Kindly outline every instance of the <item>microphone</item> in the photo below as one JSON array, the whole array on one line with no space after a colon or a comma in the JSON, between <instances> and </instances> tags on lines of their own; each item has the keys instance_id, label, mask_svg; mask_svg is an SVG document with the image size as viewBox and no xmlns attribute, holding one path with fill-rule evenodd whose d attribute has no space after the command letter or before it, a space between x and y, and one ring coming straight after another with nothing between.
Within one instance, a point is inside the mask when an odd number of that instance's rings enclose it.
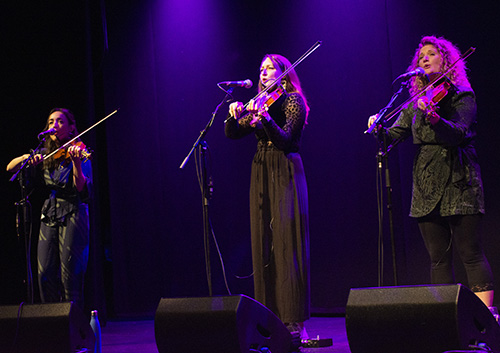
<instances>
[{"instance_id":1,"label":"microphone","mask_svg":"<svg viewBox=\"0 0 500 353\"><path fill-rule=\"evenodd\" d=\"M397 77L397 79L405 78L409 78L415 76L420 76L425 74L425 70L422 68L420 67L416 69L415 70L404 73Z\"/></svg>"},{"instance_id":2,"label":"microphone","mask_svg":"<svg viewBox=\"0 0 500 353\"><path fill-rule=\"evenodd\" d=\"M251 80L249 79L247 79L243 81L228 81L220 82L219 85L224 85L232 87L238 87L251 88L253 84Z\"/></svg>"},{"instance_id":3,"label":"microphone","mask_svg":"<svg viewBox=\"0 0 500 353\"><path fill-rule=\"evenodd\" d=\"M42 132L38 135L38 139L41 140L41 139L46 137L47 135L51 135L56 133L57 131L53 128L50 129Z\"/></svg>"}]
</instances>

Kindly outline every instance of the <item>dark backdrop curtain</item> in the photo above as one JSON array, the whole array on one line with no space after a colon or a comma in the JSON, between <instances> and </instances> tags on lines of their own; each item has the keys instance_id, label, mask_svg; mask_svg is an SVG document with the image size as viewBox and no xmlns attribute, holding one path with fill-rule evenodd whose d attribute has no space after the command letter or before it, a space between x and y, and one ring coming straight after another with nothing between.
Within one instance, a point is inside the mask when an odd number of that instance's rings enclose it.
<instances>
[{"instance_id":1,"label":"dark backdrop curtain","mask_svg":"<svg viewBox=\"0 0 500 353\"><path fill-rule=\"evenodd\" d=\"M376 144L370 136L364 136L367 118L386 104L392 94L391 81L405 71L421 36L429 34L443 35L458 44L463 51L477 45L478 51L469 61L472 82L477 92L480 109L479 150L488 198L489 212L484 222L485 242L496 274L500 265L495 257L499 189L495 184L498 156L491 143L496 137L492 127L493 108L492 77L498 71L491 55L497 52L498 32L493 31L495 2L480 2L464 7L454 1L316 1L303 2L266 2L262 1L224 2L193 1L107 2L110 33L110 51L105 63L105 95L108 110L121 106L120 116L107 126L112 233L113 237L114 301L117 314L153 314L160 296L202 296L208 294L204 265L202 211L201 197L192 157L184 171L178 167L224 94L215 83L226 80L258 79L258 66L263 55L270 52L282 53L293 62L317 40L322 40L324 45L297 68L311 106L310 120L304 134L302 152L310 192L312 279L312 305L315 312L342 312L350 287L377 286L377 215L375 198ZM232 142L223 136L223 122L228 107L224 105L207 137L210 169L214 184L214 197L210 205L212 224L226 267L231 293L252 294L252 278L235 278L251 274L248 214L248 190L251 159L255 148L254 137ZM408 141L394 150L390 157L399 284L423 284L428 282L427 256L414 221L408 218L413 147ZM216 254L212 253L214 294L227 295ZM393 283L388 232L385 228L385 286ZM234 98L245 102L255 94L255 90L235 89ZM466 281L459 272L459 281Z\"/></svg>"},{"instance_id":2,"label":"dark backdrop curtain","mask_svg":"<svg viewBox=\"0 0 500 353\"><path fill-rule=\"evenodd\" d=\"M478 96L479 114L478 150L484 178L488 212L483 223L484 242L497 279L500 267L498 240L500 197L495 106L499 34L496 25L497 1L433 1L357 0L348 2L317 0L297 2L177 0L123 1L110 0L84 8L58 4L31 9L15 5L20 24L8 33L13 49L2 67L15 68L6 81L12 85L6 100L5 119L11 137L6 137L4 163L29 149L52 105L72 106L84 126L120 107L119 113L88 137L95 140L99 189L93 213L95 256L88 286L94 301L105 300L99 282L105 282L107 309L114 316L152 316L161 297L208 296L203 247L202 202L193 155L183 170L179 166L225 94L216 87L217 81L250 79L257 83L260 60L267 53L281 53L293 62L319 39L324 44L296 69L312 107L301 150L309 186L313 312L343 312L350 288L378 285L378 232L375 182L377 145L372 137L363 134L368 116L379 111L392 95L391 81L405 70L422 34L444 35L464 51L474 45L478 50L469 60L471 82ZM253 136L234 142L224 137L223 126L228 104L223 105L207 135L207 162L214 185L214 195L210 202L211 223L225 267L230 293L252 295L248 194L251 160L256 147ZM415 222L408 217L413 147L409 140L390 152L398 278L400 284L424 284L429 281L427 256ZM6 249L17 249L13 230L11 204L17 200L16 189L5 181L2 185L5 234L2 238ZM213 290L215 295L227 295L221 265L212 241L211 257ZM20 279L18 257L2 255L3 283ZM386 218L384 233L384 285L393 285L391 250ZM234 99L246 102L256 93L254 89L234 89ZM458 269L457 280L466 284L463 272ZM12 292L9 301L20 296Z\"/></svg>"},{"instance_id":3,"label":"dark backdrop curtain","mask_svg":"<svg viewBox=\"0 0 500 353\"><path fill-rule=\"evenodd\" d=\"M36 136L43 129L50 110L55 107L66 107L73 111L80 132L94 124L103 112L102 71L103 38L101 9L100 2L71 2L53 0L42 2L3 2L0 8L3 54L0 59L3 86L2 105L3 131L1 164L3 170L0 184L2 199L0 206L0 245L0 304L18 304L29 299L25 283L26 279L25 237L16 237L16 208L13 204L21 199L21 189L17 181L9 182L11 175L4 170L11 158L27 153L38 144ZM107 177L101 173L106 157L104 138L99 136L105 132L93 130L81 138L88 147L99 152L94 154L93 173L95 181L95 193L90 205L91 227L90 256L85 288L86 302L86 313L90 318L90 310L98 309L105 323L106 313L103 279L104 257L103 241L106 237L106 221L101 217L106 211L107 191L102 192L101 186L106 183ZM32 254L31 262L34 284L34 302L39 303L36 254L41 201L37 189L29 197L33 209L31 242Z\"/></svg>"}]
</instances>

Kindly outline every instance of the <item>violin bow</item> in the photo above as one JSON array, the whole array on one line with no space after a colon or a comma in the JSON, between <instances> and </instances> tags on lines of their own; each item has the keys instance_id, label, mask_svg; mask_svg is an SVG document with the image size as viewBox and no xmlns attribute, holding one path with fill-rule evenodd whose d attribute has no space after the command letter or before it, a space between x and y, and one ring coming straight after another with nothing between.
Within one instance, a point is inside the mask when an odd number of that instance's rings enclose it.
<instances>
[{"instance_id":1,"label":"violin bow","mask_svg":"<svg viewBox=\"0 0 500 353\"><path fill-rule=\"evenodd\" d=\"M441 73L430 82L418 91L412 95L406 100L397 108L390 112L385 119L385 121L391 120L397 113L401 111L403 106L404 106L418 96L430 89L432 85L447 75L456 64L460 61L462 61L469 57L471 54L475 52L476 48L471 47L463 54L443 73ZM364 132L367 134L371 133L375 129L376 125L380 123L378 119Z\"/></svg>"},{"instance_id":2,"label":"violin bow","mask_svg":"<svg viewBox=\"0 0 500 353\"><path fill-rule=\"evenodd\" d=\"M286 76L286 75L303 61L311 54L322 45L322 41L318 41L309 49L298 59L288 68L280 75L270 84L266 86L263 90L256 95L253 99L254 100L261 96L261 95L265 93L278 82L281 82L282 78ZM248 106L249 102L248 102L244 105L245 109Z\"/></svg>"},{"instance_id":3,"label":"violin bow","mask_svg":"<svg viewBox=\"0 0 500 353\"><path fill-rule=\"evenodd\" d=\"M68 146L74 141L91 130L95 127L103 122L113 115L117 113L119 109L116 109L116 110L106 116L90 127L67 142L63 145L59 147L59 148L44 156L43 155L43 159L49 158L55 154L58 150L64 149Z\"/></svg>"}]
</instances>

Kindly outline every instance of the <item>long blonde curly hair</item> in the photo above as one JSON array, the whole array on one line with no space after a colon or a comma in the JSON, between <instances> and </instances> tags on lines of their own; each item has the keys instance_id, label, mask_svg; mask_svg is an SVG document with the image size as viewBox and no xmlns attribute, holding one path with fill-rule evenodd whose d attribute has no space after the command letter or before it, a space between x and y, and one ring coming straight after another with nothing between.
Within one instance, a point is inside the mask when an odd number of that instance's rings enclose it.
<instances>
[{"instance_id":1,"label":"long blonde curly hair","mask_svg":"<svg viewBox=\"0 0 500 353\"><path fill-rule=\"evenodd\" d=\"M419 58L421 49L426 45L433 45L442 57L442 66L440 71L444 73L456 62L452 69L446 75L451 81L455 85L465 86L469 88L471 87L466 72L466 62L463 60L457 61L461 56L461 52L453 43L442 37L428 36L424 36L421 40L408 69L409 72L419 67ZM414 94L427 84L427 80L426 76L417 76L411 79L410 88L410 93Z\"/></svg>"}]
</instances>

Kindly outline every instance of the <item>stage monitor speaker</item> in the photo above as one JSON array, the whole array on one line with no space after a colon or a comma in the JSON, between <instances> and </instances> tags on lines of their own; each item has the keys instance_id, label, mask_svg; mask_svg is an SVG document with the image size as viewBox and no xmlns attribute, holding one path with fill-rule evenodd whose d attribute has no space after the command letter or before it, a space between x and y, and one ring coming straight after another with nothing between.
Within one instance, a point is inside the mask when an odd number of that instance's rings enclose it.
<instances>
[{"instance_id":1,"label":"stage monitor speaker","mask_svg":"<svg viewBox=\"0 0 500 353\"><path fill-rule=\"evenodd\" d=\"M460 285L443 285L365 288L351 289L346 308L346 330L351 353L423 353L440 353L450 350L468 350L470 345L486 344L489 349L500 351L500 327L489 310L475 294L465 287Z\"/></svg>"},{"instance_id":2,"label":"stage monitor speaker","mask_svg":"<svg viewBox=\"0 0 500 353\"><path fill-rule=\"evenodd\" d=\"M84 316L82 312L74 303L26 304L7 306L0 306L0 351L18 353L70 353L83 351L94 352L95 337L88 320Z\"/></svg>"},{"instance_id":3,"label":"stage monitor speaker","mask_svg":"<svg viewBox=\"0 0 500 353\"><path fill-rule=\"evenodd\" d=\"M229 353L245 353L259 351L266 346L273 353L289 353L292 346L292 336L286 327L275 314L258 302L244 295L188 298L162 298L158 306L155 317L155 334L156 342L159 353L177 352L192 353L206 352Z\"/></svg>"}]
</instances>

